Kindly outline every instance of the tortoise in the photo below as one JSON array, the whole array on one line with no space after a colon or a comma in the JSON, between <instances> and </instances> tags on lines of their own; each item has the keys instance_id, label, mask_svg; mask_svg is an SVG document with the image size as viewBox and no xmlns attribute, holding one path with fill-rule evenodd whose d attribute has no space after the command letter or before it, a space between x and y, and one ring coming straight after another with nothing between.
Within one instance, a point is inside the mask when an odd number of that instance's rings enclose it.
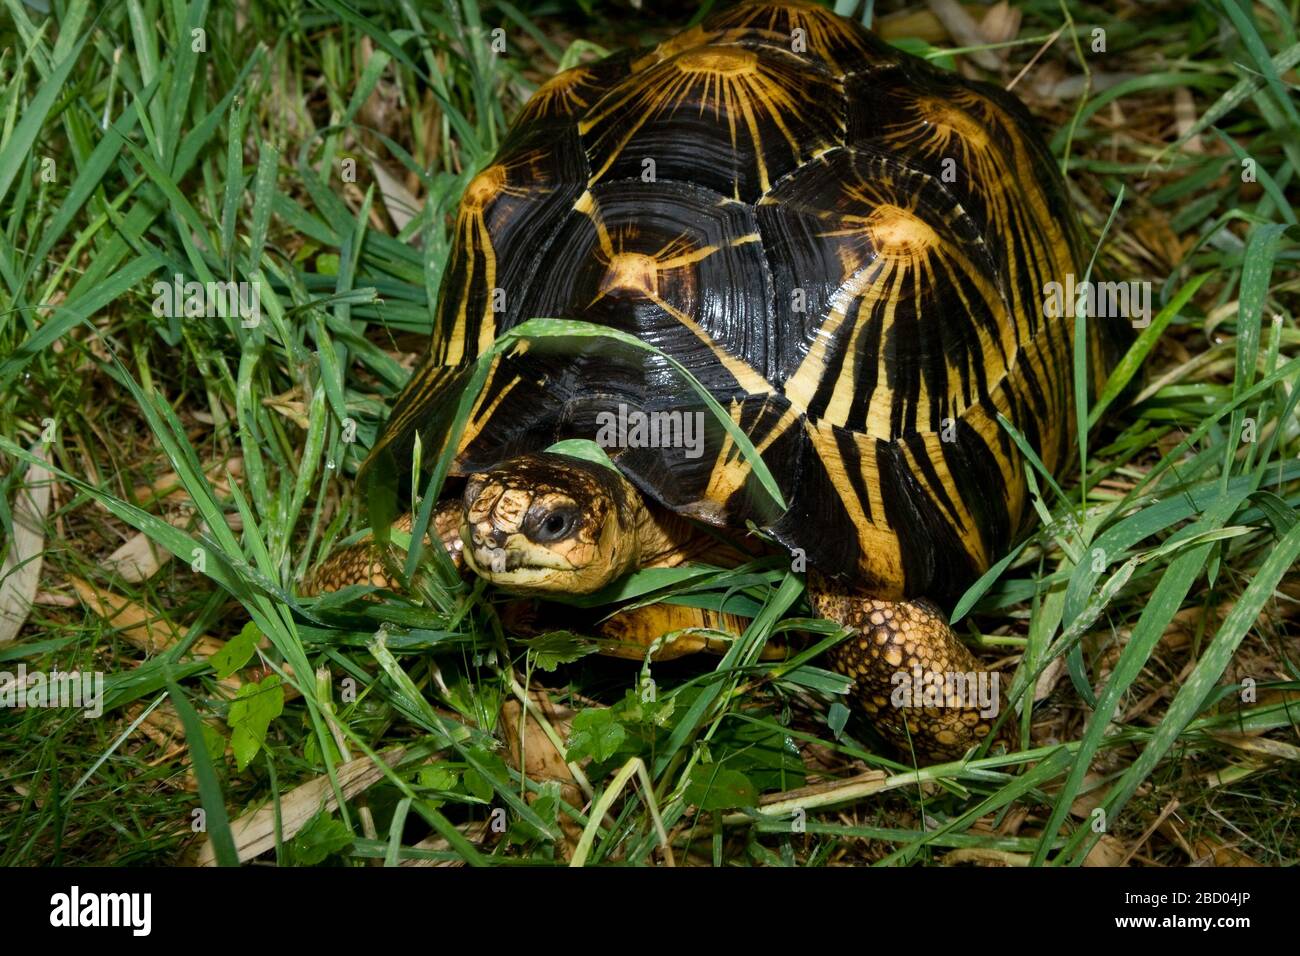
<instances>
[{"instance_id":1,"label":"tortoise","mask_svg":"<svg viewBox=\"0 0 1300 956\"><path fill-rule=\"evenodd\" d=\"M1073 319L1043 305L1048 286L1077 271L1080 233L1059 172L1024 105L1002 89L934 68L821 7L794 2L754 2L732 7L645 52L625 52L557 74L529 99L491 162L471 179L461 201L429 346L360 471L402 473L417 440L431 460L457 436L451 474L464 480L463 493L437 504L429 529L461 566L507 592L544 597L594 593L636 568L673 565L716 550L717 528L733 543L733 561L755 552L755 528L805 572L810 608L856 632L829 652L831 666L853 680L852 697L887 741L920 757L950 760L985 740L996 720L952 683L984 672L950 628L943 610L1011 546L1030 515L1023 458L1001 415L1053 474L1068 464L1074 443ZM304 586L308 593L390 580L373 541L334 554ZM599 337L521 340L500 351L493 342L532 317L575 319L634 336L654 349L627 349ZM1115 327L1087 322L1088 389L1103 383L1123 344ZM653 613L618 618L621 635L645 646L674 623L660 605ZM615 467L545 450L564 439L600 439ZM483 384L459 433L452 420L480 357L492 353ZM897 688L918 677L948 679L941 695L900 701ZM684 368L731 419L724 423L687 383Z\"/></svg>"}]
</instances>

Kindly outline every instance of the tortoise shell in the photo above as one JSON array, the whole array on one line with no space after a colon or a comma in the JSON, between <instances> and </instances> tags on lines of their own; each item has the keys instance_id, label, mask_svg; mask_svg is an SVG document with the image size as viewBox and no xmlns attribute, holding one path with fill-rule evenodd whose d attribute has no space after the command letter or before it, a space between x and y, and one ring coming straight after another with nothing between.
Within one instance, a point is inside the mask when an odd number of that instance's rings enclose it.
<instances>
[{"instance_id":1,"label":"tortoise shell","mask_svg":"<svg viewBox=\"0 0 1300 956\"><path fill-rule=\"evenodd\" d=\"M1057 169L1023 105L1000 89L944 72L885 44L862 26L815 6L760 1L731 8L644 53L624 53L558 74L531 97L492 162L471 180L460 206L429 352L402 393L371 457L407 454L418 432L428 461L447 442L449 424L475 361L500 334L535 316L577 319L633 334L684 365L744 430L782 491L787 508L777 507L728 433L662 355L613 345L609 338L533 339L494 359L456 450L454 474L476 470L568 438L597 438L617 409L649 416L677 412L704 428L695 446L608 448L618 467L652 499L718 527L755 523L826 575L849 577L881 597L957 595L1008 547L1027 510L1022 458L997 416L1006 416L1052 472L1068 462L1073 439L1072 319L1044 314L1045 285L1078 271L1077 232ZM1092 322L1091 379L1100 380L1115 352Z\"/></svg>"}]
</instances>

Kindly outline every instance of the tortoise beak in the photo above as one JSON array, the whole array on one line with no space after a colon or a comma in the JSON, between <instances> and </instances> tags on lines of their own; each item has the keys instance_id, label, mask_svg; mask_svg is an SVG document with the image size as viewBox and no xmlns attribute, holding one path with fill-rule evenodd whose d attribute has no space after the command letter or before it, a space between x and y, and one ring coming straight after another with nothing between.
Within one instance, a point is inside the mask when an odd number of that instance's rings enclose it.
<instances>
[{"instance_id":1,"label":"tortoise beak","mask_svg":"<svg viewBox=\"0 0 1300 956\"><path fill-rule=\"evenodd\" d=\"M475 545L471 551L472 565L477 568L488 571L494 574L503 574L515 570L522 565L522 555L517 551L508 551L499 546Z\"/></svg>"}]
</instances>

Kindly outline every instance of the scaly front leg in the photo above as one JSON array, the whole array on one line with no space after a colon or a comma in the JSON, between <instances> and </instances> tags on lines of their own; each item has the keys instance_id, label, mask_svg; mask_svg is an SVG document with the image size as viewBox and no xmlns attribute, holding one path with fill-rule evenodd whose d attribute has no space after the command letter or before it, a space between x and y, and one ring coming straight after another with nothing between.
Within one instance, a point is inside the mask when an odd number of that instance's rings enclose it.
<instances>
[{"instance_id":1,"label":"scaly front leg","mask_svg":"<svg viewBox=\"0 0 1300 956\"><path fill-rule=\"evenodd\" d=\"M352 584L365 584L391 589L393 583L372 539L368 537L358 542L334 552L325 562L307 575L298 589L300 595L307 597L335 591ZM436 507L425 537L425 547L431 546L435 535L440 540L458 571L464 567L460 527L464 507L459 497L441 501ZM407 513L395 519L392 528L409 534L413 525L413 514Z\"/></svg>"},{"instance_id":2,"label":"scaly front leg","mask_svg":"<svg viewBox=\"0 0 1300 956\"><path fill-rule=\"evenodd\" d=\"M1000 673L983 668L967 647L957 638L939 609L926 600L898 601L879 600L854 593L816 577L809 584L809 597L814 613L859 631L830 652L831 667L854 680L853 698L872 719L877 730L903 753L911 752L935 760L956 759L986 739L1007 704ZM1003 722L999 739L1009 743L1016 723L1010 714Z\"/></svg>"}]
</instances>

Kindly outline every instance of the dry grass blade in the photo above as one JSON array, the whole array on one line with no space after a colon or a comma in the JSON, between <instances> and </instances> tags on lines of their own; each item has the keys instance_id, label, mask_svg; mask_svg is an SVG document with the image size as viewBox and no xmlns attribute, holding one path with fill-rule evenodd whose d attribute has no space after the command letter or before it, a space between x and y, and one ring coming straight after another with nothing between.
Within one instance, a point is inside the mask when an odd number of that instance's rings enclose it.
<instances>
[{"instance_id":1,"label":"dry grass blade","mask_svg":"<svg viewBox=\"0 0 1300 956\"><path fill-rule=\"evenodd\" d=\"M288 841L322 810L331 811L337 808L337 799L329 777L324 774L299 786L279 798L280 832L282 840ZM230 825L239 860L245 863L276 846L276 806L273 802L234 820ZM337 767L338 784L345 798L350 799L363 792L384 777L384 770L368 757L361 757ZM216 858L211 841L206 839L199 847L192 863L199 866L216 866ZM378 754L390 768L405 755L405 748L397 747Z\"/></svg>"},{"instance_id":2,"label":"dry grass blade","mask_svg":"<svg viewBox=\"0 0 1300 956\"><path fill-rule=\"evenodd\" d=\"M994 73L1002 67L1002 61L994 51L979 48L990 42L982 32L980 26L968 12L955 0L928 0L928 6L962 48L970 48L965 53L983 69Z\"/></svg>"}]
</instances>

